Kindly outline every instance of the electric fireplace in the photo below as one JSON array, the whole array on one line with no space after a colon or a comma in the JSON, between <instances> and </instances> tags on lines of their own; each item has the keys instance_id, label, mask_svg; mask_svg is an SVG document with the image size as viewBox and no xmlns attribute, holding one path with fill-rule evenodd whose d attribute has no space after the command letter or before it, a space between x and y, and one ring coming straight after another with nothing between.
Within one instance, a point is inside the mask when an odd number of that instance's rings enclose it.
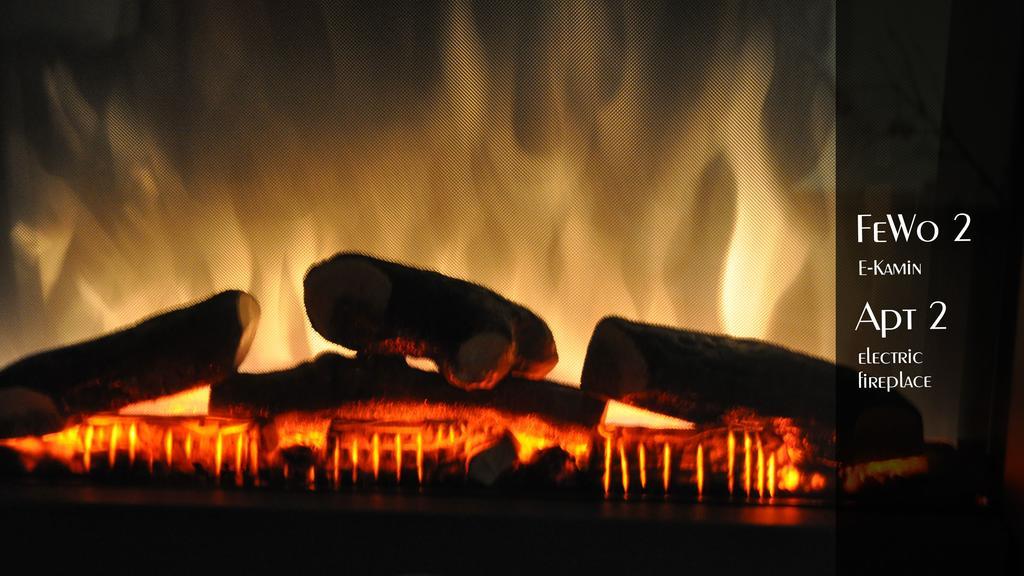
<instances>
[{"instance_id":1,"label":"electric fireplace","mask_svg":"<svg viewBox=\"0 0 1024 576\"><path fill-rule=\"evenodd\" d=\"M959 452L927 435L920 404L900 394L849 394L856 372L836 362L835 8L830 2L723 3L255 2L247 4L107 0L90 4L12 5L4 29L4 156L0 285L0 503L5 509L3 540L17 550L58 550L77 561L173 571L208 566L259 567L268 560L361 573L682 571L820 574L835 571L837 517L843 509L870 510L919 489L975 513L986 494L956 479Z\"/></svg>"}]
</instances>

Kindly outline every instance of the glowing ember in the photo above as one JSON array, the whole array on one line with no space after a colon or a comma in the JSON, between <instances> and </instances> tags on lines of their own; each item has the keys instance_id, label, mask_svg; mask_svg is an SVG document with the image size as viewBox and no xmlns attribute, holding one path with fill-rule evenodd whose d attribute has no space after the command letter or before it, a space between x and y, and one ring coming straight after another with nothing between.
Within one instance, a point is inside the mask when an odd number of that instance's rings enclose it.
<instances>
[{"instance_id":1,"label":"glowing ember","mask_svg":"<svg viewBox=\"0 0 1024 576\"><path fill-rule=\"evenodd\" d=\"M647 485L646 466L646 453L644 444L641 442L638 447L638 462L641 486L642 490L646 490Z\"/></svg>"},{"instance_id":2,"label":"glowing ember","mask_svg":"<svg viewBox=\"0 0 1024 576\"><path fill-rule=\"evenodd\" d=\"M748 432L744 432L744 487L745 495L749 498L751 493L752 473L751 439Z\"/></svg>"},{"instance_id":3,"label":"glowing ember","mask_svg":"<svg viewBox=\"0 0 1024 576\"><path fill-rule=\"evenodd\" d=\"M667 493L669 489L671 480L671 446L666 442L663 448L663 490Z\"/></svg>"},{"instance_id":4,"label":"glowing ember","mask_svg":"<svg viewBox=\"0 0 1024 576\"><path fill-rule=\"evenodd\" d=\"M841 470L844 490L849 493L856 493L870 483L881 483L896 478L907 478L926 473L928 469L928 463L925 456L912 456L912 457L873 461L845 467ZM817 480L813 477L812 484Z\"/></svg>"},{"instance_id":5,"label":"glowing ember","mask_svg":"<svg viewBox=\"0 0 1024 576\"><path fill-rule=\"evenodd\" d=\"M630 405L613 400L608 400L602 420L603 425L607 426L675 430L691 430L695 428L694 423Z\"/></svg>"},{"instance_id":6,"label":"glowing ember","mask_svg":"<svg viewBox=\"0 0 1024 576\"><path fill-rule=\"evenodd\" d=\"M698 498L703 497L704 475L704 465L703 446L698 443L696 454L696 481L698 494Z\"/></svg>"},{"instance_id":7,"label":"glowing ember","mask_svg":"<svg viewBox=\"0 0 1024 576\"><path fill-rule=\"evenodd\" d=\"M735 437L734 433L731 429L728 434L727 445L727 464L728 474L727 478L728 484L728 491L731 497L734 491L734 479L735 457Z\"/></svg>"},{"instance_id":8,"label":"glowing ember","mask_svg":"<svg viewBox=\"0 0 1024 576\"><path fill-rule=\"evenodd\" d=\"M117 414L129 416L203 416L207 414L210 394L210 386L204 385L175 394L162 397L157 399L131 404L120 409Z\"/></svg>"},{"instance_id":9,"label":"glowing ember","mask_svg":"<svg viewBox=\"0 0 1024 576\"><path fill-rule=\"evenodd\" d=\"M621 477L620 485L625 496L633 492L648 492L659 489L662 494L694 494L699 500L708 495L731 495L736 466L736 431L728 427L702 431L614 428L602 430L605 445L603 478L606 494L612 492L611 477ZM825 475L813 471L805 482L799 466L815 464L792 458L794 454L802 458L804 454L788 451L785 439L766 430L752 432L744 430L744 491L750 496L758 496L751 501L773 503L778 490L791 494L820 492L830 489ZM647 475L661 465L661 485L655 489L646 481ZM657 462L652 462L646 444L653 441L661 446L661 454ZM634 484L634 478L640 478L639 487Z\"/></svg>"}]
</instances>

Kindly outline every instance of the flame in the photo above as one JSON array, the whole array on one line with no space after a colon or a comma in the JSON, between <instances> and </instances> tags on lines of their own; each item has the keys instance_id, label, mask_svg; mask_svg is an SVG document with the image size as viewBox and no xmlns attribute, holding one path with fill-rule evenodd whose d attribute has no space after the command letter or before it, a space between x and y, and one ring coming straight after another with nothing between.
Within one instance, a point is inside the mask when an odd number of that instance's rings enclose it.
<instances>
[{"instance_id":1,"label":"flame","mask_svg":"<svg viewBox=\"0 0 1024 576\"><path fill-rule=\"evenodd\" d=\"M283 66L272 83L263 76L261 37L237 32L230 18L197 17L218 26L190 29L131 55L133 66L119 67L110 85L148 88L140 75L186 40L196 61L175 62L195 72L187 105L208 120L187 130L133 91L115 89L101 109L83 95L90 73L59 61L41 68L55 139L67 153L36 150L17 129L8 134L7 163L20 191L6 236L12 245L19 286L15 301L0 303L4 310L29 310L17 340L0 343L0 361L66 342L81 340L227 288L248 289L262 304L261 324L243 370L284 368L333 346L312 330L302 309L302 278L309 265L343 249L364 251L475 281L532 307L551 324L562 358L552 377L577 382L592 327L605 315L747 336L771 336L779 342L822 357L832 357L832 257L832 228L816 215L834 213L833 175L825 165L834 154L834 135L819 144L822 164L799 176L799 190L782 181L767 153L813 137L781 139L766 130L768 91L776 70L792 59L775 59L775 19L722 27L717 41L690 46L709 63L706 73L682 77L686 90L663 92L651 19L628 7L619 21L598 5L546 10L542 19L555 30L536 58L506 60L483 42L471 4L459 2L444 9L432 40L438 56L430 87L417 91L417 104L397 117L354 108L361 102L381 103L409 91L404 79L388 86L353 63L342 38L331 35L323 53L294 56L326 64L321 106L276 96L302 66ZM735 182L719 191L728 206L703 237L694 231L707 199L699 183L716 158L722 158ZM809 295L796 322L776 322L785 292ZM622 33L622 53L608 56L603 40ZM537 75L536 90L522 92L522 80ZM809 116L830 117L829 110L810 109ZM338 121L353 114L366 122ZM652 114L660 136L651 135ZM99 176L90 166L109 166Z\"/></svg>"},{"instance_id":2,"label":"flame","mask_svg":"<svg viewBox=\"0 0 1024 576\"><path fill-rule=\"evenodd\" d=\"M108 459L109 465L112 469L115 465L118 446L118 442L120 434L120 425L116 423L112 426L108 452Z\"/></svg>"},{"instance_id":3,"label":"flame","mask_svg":"<svg viewBox=\"0 0 1024 576\"><path fill-rule=\"evenodd\" d=\"M634 406L614 400L608 400L602 418L602 424L606 427L613 426L622 427L673 430L689 430L695 428L695 424L691 422Z\"/></svg>"},{"instance_id":4,"label":"flame","mask_svg":"<svg viewBox=\"0 0 1024 576\"><path fill-rule=\"evenodd\" d=\"M663 447L663 457L662 461L663 477L663 488L666 494L668 493L671 482L671 446L666 442Z\"/></svg>"},{"instance_id":5,"label":"flame","mask_svg":"<svg viewBox=\"0 0 1024 576\"><path fill-rule=\"evenodd\" d=\"M353 439L351 448L350 449L350 458L352 465L352 481L354 485L358 481L359 463L359 445L357 439Z\"/></svg>"},{"instance_id":6,"label":"flame","mask_svg":"<svg viewBox=\"0 0 1024 576\"><path fill-rule=\"evenodd\" d=\"M728 491L731 497L734 490L735 445L735 438L733 430L729 430L727 442L727 473Z\"/></svg>"},{"instance_id":7,"label":"flame","mask_svg":"<svg viewBox=\"0 0 1024 576\"><path fill-rule=\"evenodd\" d=\"M775 494L776 475L775 454L770 454L768 461L767 478L769 498L774 498Z\"/></svg>"},{"instance_id":8,"label":"flame","mask_svg":"<svg viewBox=\"0 0 1024 576\"><path fill-rule=\"evenodd\" d=\"M422 485L423 481L423 466L424 462L423 441L423 434L418 432L416 443L416 458L417 478L418 484Z\"/></svg>"},{"instance_id":9,"label":"flame","mask_svg":"<svg viewBox=\"0 0 1024 576\"><path fill-rule=\"evenodd\" d=\"M223 450L223 436L219 431L216 437L214 468L214 474L219 479L222 470ZM168 463L170 463L170 457L171 453L168 449ZM170 438L170 431L167 436Z\"/></svg>"},{"instance_id":10,"label":"flame","mask_svg":"<svg viewBox=\"0 0 1024 576\"><path fill-rule=\"evenodd\" d=\"M91 466L91 454L93 445L94 433L94 427L90 424L86 429L84 442L83 457L83 463L85 471L89 473Z\"/></svg>"},{"instance_id":11,"label":"flame","mask_svg":"<svg viewBox=\"0 0 1024 576\"><path fill-rule=\"evenodd\" d=\"M628 461L624 444L620 441L619 446L619 454L621 470L621 478L623 491L624 495L629 493L630 474Z\"/></svg>"},{"instance_id":12,"label":"flame","mask_svg":"<svg viewBox=\"0 0 1024 576\"><path fill-rule=\"evenodd\" d=\"M210 385L202 385L175 394L164 396L160 398L131 404L120 409L117 413L124 415L142 416L147 415L178 416L199 416L208 414L210 390Z\"/></svg>"},{"instance_id":13,"label":"flame","mask_svg":"<svg viewBox=\"0 0 1024 576\"><path fill-rule=\"evenodd\" d=\"M372 437L372 466L374 479L376 482L379 478L380 464L380 438L378 433L374 433Z\"/></svg>"},{"instance_id":14,"label":"flame","mask_svg":"<svg viewBox=\"0 0 1024 576\"><path fill-rule=\"evenodd\" d=\"M749 498L751 493L752 475L752 466L751 439L748 432L744 432L744 489L746 497Z\"/></svg>"},{"instance_id":15,"label":"flame","mask_svg":"<svg viewBox=\"0 0 1024 576\"><path fill-rule=\"evenodd\" d=\"M402 465L402 439L401 434L396 434L394 438L394 453L395 457L396 479L397 483L401 483Z\"/></svg>"},{"instance_id":16,"label":"flame","mask_svg":"<svg viewBox=\"0 0 1024 576\"><path fill-rule=\"evenodd\" d=\"M134 465L136 455L137 433L137 425L135 422L131 422L129 429L129 459L130 465Z\"/></svg>"},{"instance_id":17,"label":"flame","mask_svg":"<svg viewBox=\"0 0 1024 576\"><path fill-rule=\"evenodd\" d=\"M646 490L647 483L646 468L646 456L644 444L641 442L638 447L638 461L640 481L642 490Z\"/></svg>"},{"instance_id":18,"label":"flame","mask_svg":"<svg viewBox=\"0 0 1024 576\"><path fill-rule=\"evenodd\" d=\"M758 436L756 445L757 451L757 489L758 497L760 498L764 496L765 481L765 461L763 448L760 437Z\"/></svg>"},{"instance_id":19,"label":"flame","mask_svg":"<svg viewBox=\"0 0 1024 576\"><path fill-rule=\"evenodd\" d=\"M696 482L699 499L703 496L704 476L704 463L703 448L702 444L698 444L696 454Z\"/></svg>"},{"instance_id":20,"label":"flame","mask_svg":"<svg viewBox=\"0 0 1024 576\"><path fill-rule=\"evenodd\" d=\"M922 455L868 462L842 467L841 472L843 483L843 489L849 493L856 493L869 483L883 483L895 478L907 478L923 474L928 471L928 462L926 457ZM812 483L824 483L824 477L819 480L812 478Z\"/></svg>"},{"instance_id":21,"label":"flame","mask_svg":"<svg viewBox=\"0 0 1024 576\"><path fill-rule=\"evenodd\" d=\"M332 460L332 467L333 475L332 479L335 485L336 486L340 484L341 460L341 444L339 442L334 445Z\"/></svg>"}]
</instances>

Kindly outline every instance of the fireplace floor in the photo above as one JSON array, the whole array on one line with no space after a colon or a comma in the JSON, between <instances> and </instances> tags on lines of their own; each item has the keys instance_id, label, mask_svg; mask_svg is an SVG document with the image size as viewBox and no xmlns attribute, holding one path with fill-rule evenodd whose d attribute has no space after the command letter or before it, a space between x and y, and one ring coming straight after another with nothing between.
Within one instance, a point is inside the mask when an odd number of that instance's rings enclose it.
<instances>
[{"instance_id":1,"label":"fireplace floor","mask_svg":"<svg viewBox=\"0 0 1024 576\"><path fill-rule=\"evenodd\" d=\"M207 569L214 566L258 568L281 563L349 573L417 574L490 573L540 574L669 573L730 574L746 573L831 574L835 560L835 510L823 507L725 505L524 498L487 498L370 492L328 493L229 491L99 486L0 485L6 557L43 553L48 560L84 567L136 567L162 571Z\"/></svg>"}]
</instances>

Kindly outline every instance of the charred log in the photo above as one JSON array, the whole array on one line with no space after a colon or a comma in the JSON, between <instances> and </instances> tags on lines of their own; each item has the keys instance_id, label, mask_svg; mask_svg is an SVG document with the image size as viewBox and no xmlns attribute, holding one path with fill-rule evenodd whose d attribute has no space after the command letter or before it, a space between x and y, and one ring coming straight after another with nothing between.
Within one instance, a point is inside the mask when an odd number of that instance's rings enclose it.
<instances>
[{"instance_id":1,"label":"charred log","mask_svg":"<svg viewBox=\"0 0 1024 576\"><path fill-rule=\"evenodd\" d=\"M604 409L604 401L574 388L543 380L505 379L492 389L472 392L450 386L440 374L421 371L407 366L402 359L382 358L348 359L336 354L326 353L311 361L287 370L260 374L237 374L213 386L210 399L211 413L235 416L266 416L295 411L329 410L347 403L369 400L392 402L442 403L458 406L485 407L516 415L535 415L553 424L592 427L599 423Z\"/></svg>"},{"instance_id":2,"label":"charred log","mask_svg":"<svg viewBox=\"0 0 1024 576\"><path fill-rule=\"evenodd\" d=\"M506 432L498 441L475 454L470 458L467 468L467 477L472 481L485 486L492 486L502 477L511 471L518 462L518 446L515 439L510 433Z\"/></svg>"},{"instance_id":3,"label":"charred log","mask_svg":"<svg viewBox=\"0 0 1024 576\"><path fill-rule=\"evenodd\" d=\"M175 393L200 385L218 381L233 373L244 358L254 335L260 308L251 295L238 291L227 291L192 306L158 315L127 329L93 340L27 357L0 371L0 390L11 392L20 390L31 391L50 399L61 418L73 414L115 410L131 403ZM26 426L36 433L60 430L63 418L53 419L43 403L34 402L43 418L34 423L11 424L11 431L24 430Z\"/></svg>"},{"instance_id":4,"label":"charred log","mask_svg":"<svg viewBox=\"0 0 1024 576\"><path fill-rule=\"evenodd\" d=\"M609 316L598 323L589 344L582 373L582 389L619 399L698 422L712 422L731 409L748 407L763 415L782 415L828 423L834 423L837 369L834 364L762 342L642 324Z\"/></svg>"},{"instance_id":5,"label":"charred log","mask_svg":"<svg viewBox=\"0 0 1024 576\"><path fill-rule=\"evenodd\" d=\"M889 459L921 454L924 448L922 419L918 410L897 392L857 389L857 374L851 369L762 342L641 324L613 317L603 319L595 329L585 358L581 389L703 424L719 421L726 413L736 414L746 407L763 416L783 416L797 419L816 435L836 438L835 456L845 463ZM837 390L842 410L837 414Z\"/></svg>"},{"instance_id":6,"label":"charred log","mask_svg":"<svg viewBox=\"0 0 1024 576\"><path fill-rule=\"evenodd\" d=\"M551 331L543 321L532 312L481 286L433 272L384 261L360 254L342 253L311 268L304 281L304 301L312 326L327 339L363 354L383 354L427 357L434 360L450 383L466 390L492 388L508 374L531 379L542 379L557 363L557 352Z\"/></svg>"}]
</instances>

